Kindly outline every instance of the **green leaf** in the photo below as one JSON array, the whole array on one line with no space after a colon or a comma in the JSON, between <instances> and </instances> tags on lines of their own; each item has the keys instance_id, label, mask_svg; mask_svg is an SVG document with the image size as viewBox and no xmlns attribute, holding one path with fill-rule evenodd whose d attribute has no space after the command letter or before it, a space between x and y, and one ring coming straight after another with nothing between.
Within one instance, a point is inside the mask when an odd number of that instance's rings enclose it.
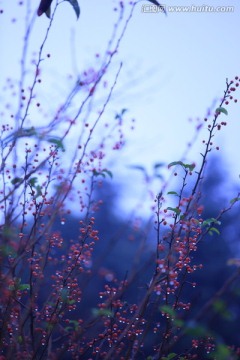
<instances>
[{"instance_id":1,"label":"green leaf","mask_svg":"<svg viewBox=\"0 0 240 360\"><path fill-rule=\"evenodd\" d=\"M228 310L225 301L221 300L222 299L218 299L214 301L212 305L215 312L221 315L222 317L223 318L227 320L231 320L231 314Z\"/></svg>"},{"instance_id":2,"label":"green leaf","mask_svg":"<svg viewBox=\"0 0 240 360\"><path fill-rule=\"evenodd\" d=\"M186 327L185 330L186 333L192 335L192 336L201 337L203 336L204 337L209 335L209 333L205 327L203 326L197 325L197 323L193 322L189 322Z\"/></svg>"},{"instance_id":3,"label":"green leaf","mask_svg":"<svg viewBox=\"0 0 240 360\"><path fill-rule=\"evenodd\" d=\"M64 0L67 1L72 5L73 9L74 10L78 20L79 17L80 15L80 8L77 0Z\"/></svg>"},{"instance_id":4,"label":"green leaf","mask_svg":"<svg viewBox=\"0 0 240 360\"><path fill-rule=\"evenodd\" d=\"M204 220L202 224L202 226L211 226L213 224L221 225L221 222L218 220L214 218L211 218Z\"/></svg>"},{"instance_id":5,"label":"green leaf","mask_svg":"<svg viewBox=\"0 0 240 360\"><path fill-rule=\"evenodd\" d=\"M174 321L173 322L175 326L179 328L184 326L184 321L180 319L174 319Z\"/></svg>"},{"instance_id":6,"label":"green leaf","mask_svg":"<svg viewBox=\"0 0 240 360\"><path fill-rule=\"evenodd\" d=\"M125 108L124 107L121 111L121 115L123 115L126 111L127 113L127 109Z\"/></svg>"},{"instance_id":7,"label":"green leaf","mask_svg":"<svg viewBox=\"0 0 240 360\"><path fill-rule=\"evenodd\" d=\"M228 115L228 111L224 108L222 107L218 107L216 110L216 112L221 113L225 113L223 114Z\"/></svg>"},{"instance_id":8,"label":"green leaf","mask_svg":"<svg viewBox=\"0 0 240 360\"><path fill-rule=\"evenodd\" d=\"M224 302L222 299L218 299L213 302L213 307L216 312L222 313L224 310L225 312L226 306L225 300Z\"/></svg>"},{"instance_id":9,"label":"green leaf","mask_svg":"<svg viewBox=\"0 0 240 360\"><path fill-rule=\"evenodd\" d=\"M238 197L236 197L230 200L231 205L232 204L233 204L240 200L240 198Z\"/></svg>"},{"instance_id":10,"label":"green leaf","mask_svg":"<svg viewBox=\"0 0 240 360\"><path fill-rule=\"evenodd\" d=\"M164 166L166 164L162 162L163 163L158 163L154 164L154 169L156 169Z\"/></svg>"},{"instance_id":11,"label":"green leaf","mask_svg":"<svg viewBox=\"0 0 240 360\"><path fill-rule=\"evenodd\" d=\"M210 235L213 235L213 232L217 233L217 235L220 235L220 231L216 228L215 227L211 227L209 230Z\"/></svg>"},{"instance_id":12,"label":"green leaf","mask_svg":"<svg viewBox=\"0 0 240 360\"><path fill-rule=\"evenodd\" d=\"M36 177L34 177L29 180L29 184L31 187L35 187L38 180L38 178Z\"/></svg>"},{"instance_id":13,"label":"green leaf","mask_svg":"<svg viewBox=\"0 0 240 360\"><path fill-rule=\"evenodd\" d=\"M60 293L61 299L64 303L68 302L69 290L66 288L64 288L60 290Z\"/></svg>"},{"instance_id":14,"label":"green leaf","mask_svg":"<svg viewBox=\"0 0 240 360\"><path fill-rule=\"evenodd\" d=\"M71 325L72 323L75 329L76 330L77 330L79 326L79 322L76 320L69 320L69 322Z\"/></svg>"},{"instance_id":15,"label":"green leaf","mask_svg":"<svg viewBox=\"0 0 240 360\"><path fill-rule=\"evenodd\" d=\"M196 165L194 164L184 164L184 166L185 168L191 170L189 171L193 171Z\"/></svg>"},{"instance_id":16,"label":"green leaf","mask_svg":"<svg viewBox=\"0 0 240 360\"><path fill-rule=\"evenodd\" d=\"M17 135L20 137L34 136L38 134L37 133L35 127L30 127L32 128L23 128L19 131Z\"/></svg>"},{"instance_id":17,"label":"green leaf","mask_svg":"<svg viewBox=\"0 0 240 360\"><path fill-rule=\"evenodd\" d=\"M93 171L93 175L96 176L103 176L105 178L106 177L104 173L100 172L99 172L94 169Z\"/></svg>"},{"instance_id":18,"label":"green leaf","mask_svg":"<svg viewBox=\"0 0 240 360\"><path fill-rule=\"evenodd\" d=\"M106 169L104 169L102 170L103 174L104 172L111 178L113 178L113 176L112 172Z\"/></svg>"},{"instance_id":19,"label":"green leaf","mask_svg":"<svg viewBox=\"0 0 240 360\"><path fill-rule=\"evenodd\" d=\"M40 185L38 185L34 188L36 189L36 194L34 196L35 200L38 196L42 195L42 190Z\"/></svg>"},{"instance_id":20,"label":"green leaf","mask_svg":"<svg viewBox=\"0 0 240 360\"><path fill-rule=\"evenodd\" d=\"M168 166L168 168L172 167L173 166L179 165L183 166L184 165L182 161L173 161L175 162L171 162Z\"/></svg>"},{"instance_id":21,"label":"green leaf","mask_svg":"<svg viewBox=\"0 0 240 360\"><path fill-rule=\"evenodd\" d=\"M145 173L146 173L146 170L143 166L139 165L130 165L129 167L133 169L139 170Z\"/></svg>"},{"instance_id":22,"label":"green leaf","mask_svg":"<svg viewBox=\"0 0 240 360\"><path fill-rule=\"evenodd\" d=\"M54 138L50 138L47 140L51 143L55 144L57 148L60 148L64 153L65 149L63 143L61 139Z\"/></svg>"},{"instance_id":23,"label":"green leaf","mask_svg":"<svg viewBox=\"0 0 240 360\"><path fill-rule=\"evenodd\" d=\"M175 317L176 315L175 311L171 306L167 305L162 305L160 308L160 309L162 312L167 314L171 316L171 317Z\"/></svg>"},{"instance_id":24,"label":"green leaf","mask_svg":"<svg viewBox=\"0 0 240 360\"><path fill-rule=\"evenodd\" d=\"M98 172L98 171L94 169L93 171L93 175L96 176L103 176L105 179L106 175L107 174L111 179L113 176L112 172L107 169L103 169L102 171Z\"/></svg>"},{"instance_id":25,"label":"green leaf","mask_svg":"<svg viewBox=\"0 0 240 360\"><path fill-rule=\"evenodd\" d=\"M170 191L166 194L169 194L179 196L177 192L174 191Z\"/></svg>"},{"instance_id":26,"label":"green leaf","mask_svg":"<svg viewBox=\"0 0 240 360\"><path fill-rule=\"evenodd\" d=\"M73 300L67 300L67 303L71 305L76 303L76 300L72 299Z\"/></svg>"},{"instance_id":27,"label":"green leaf","mask_svg":"<svg viewBox=\"0 0 240 360\"><path fill-rule=\"evenodd\" d=\"M233 358L230 356L233 355L231 351L227 345L223 344L218 344L215 350L211 354L211 358L213 358L219 360L224 360Z\"/></svg>"},{"instance_id":28,"label":"green leaf","mask_svg":"<svg viewBox=\"0 0 240 360\"><path fill-rule=\"evenodd\" d=\"M70 326L66 326L68 327L64 327L64 331L66 332L70 332L74 329Z\"/></svg>"},{"instance_id":29,"label":"green leaf","mask_svg":"<svg viewBox=\"0 0 240 360\"><path fill-rule=\"evenodd\" d=\"M95 308L93 309L92 310L93 316L98 317L98 316L102 316L113 317L114 315L112 311L107 309L99 309Z\"/></svg>"},{"instance_id":30,"label":"green leaf","mask_svg":"<svg viewBox=\"0 0 240 360\"><path fill-rule=\"evenodd\" d=\"M219 235L220 235L220 231L214 226L212 225L221 225L221 222L218 220L214 218L210 218L205 220L204 220L202 224L202 227L206 227L209 232L210 235L212 236L214 232L218 234Z\"/></svg>"},{"instance_id":31,"label":"green leaf","mask_svg":"<svg viewBox=\"0 0 240 360\"><path fill-rule=\"evenodd\" d=\"M168 356L161 357L161 360L170 360L176 358L177 354L175 353L171 353L169 354L168 355Z\"/></svg>"},{"instance_id":32,"label":"green leaf","mask_svg":"<svg viewBox=\"0 0 240 360\"><path fill-rule=\"evenodd\" d=\"M118 113L115 115L115 119L122 119L122 117L127 110L128 109L123 108L125 109L122 109L120 113Z\"/></svg>"},{"instance_id":33,"label":"green leaf","mask_svg":"<svg viewBox=\"0 0 240 360\"><path fill-rule=\"evenodd\" d=\"M23 338L20 334L17 338L18 343L21 344L23 343Z\"/></svg>"},{"instance_id":34,"label":"green leaf","mask_svg":"<svg viewBox=\"0 0 240 360\"><path fill-rule=\"evenodd\" d=\"M193 171L194 167L195 169L195 164L186 164L181 161L173 161L175 162L171 162L168 166L168 168L172 167L173 166L179 165L183 167L185 169L190 169L188 170Z\"/></svg>"},{"instance_id":35,"label":"green leaf","mask_svg":"<svg viewBox=\"0 0 240 360\"><path fill-rule=\"evenodd\" d=\"M30 285L28 284L22 284L19 286L19 290L29 290L30 289Z\"/></svg>"},{"instance_id":36,"label":"green leaf","mask_svg":"<svg viewBox=\"0 0 240 360\"><path fill-rule=\"evenodd\" d=\"M46 326L47 330L52 331L53 327L54 329L54 324L49 322L46 324Z\"/></svg>"},{"instance_id":37,"label":"green leaf","mask_svg":"<svg viewBox=\"0 0 240 360\"><path fill-rule=\"evenodd\" d=\"M20 278L16 278L15 276L14 280L15 281L8 286L8 287L10 291L13 291L18 290L21 283L21 279Z\"/></svg>"},{"instance_id":38,"label":"green leaf","mask_svg":"<svg viewBox=\"0 0 240 360\"><path fill-rule=\"evenodd\" d=\"M13 179L12 178L11 182L13 185L17 184L17 183L22 181L24 179L17 177Z\"/></svg>"},{"instance_id":39,"label":"green leaf","mask_svg":"<svg viewBox=\"0 0 240 360\"><path fill-rule=\"evenodd\" d=\"M7 256L16 257L17 253L11 246L7 245L2 245L4 246L0 246L0 249L1 255ZM10 237L9 235L7 236L5 237L7 237L11 238Z\"/></svg>"},{"instance_id":40,"label":"green leaf","mask_svg":"<svg viewBox=\"0 0 240 360\"><path fill-rule=\"evenodd\" d=\"M182 212L181 211L179 208L167 207L167 210L170 210L174 212L178 215Z\"/></svg>"}]
</instances>

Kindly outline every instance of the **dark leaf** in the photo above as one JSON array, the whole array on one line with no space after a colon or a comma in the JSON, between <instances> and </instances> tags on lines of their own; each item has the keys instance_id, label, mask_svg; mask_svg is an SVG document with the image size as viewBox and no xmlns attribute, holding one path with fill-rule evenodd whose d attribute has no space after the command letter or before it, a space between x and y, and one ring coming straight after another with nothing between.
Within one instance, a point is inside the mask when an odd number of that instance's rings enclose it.
<instances>
[{"instance_id":1,"label":"dark leaf","mask_svg":"<svg viewBox=\"0 0 240 360\"><path fill-rule=\"evenodd\" d=\"M35 187L38 180L37 177L34 177L29 180L29 185L33 187Z\"/></svg>"},{"instance_id":2,"label":"dark leaf","mask_svg":"<svg viewBox=\"0 0 240 360\"><path fill-rule=\"evenodd\" d=\"M68 1L72 6L74 10L78 20L79 17L80 15L80 8L77 0L66 0L64 1Z\"/></svg>"},{"instance_id":3,"label":"dark leaf","mask_svg":"<svg viewBox=\"0 0 240 360\"><path fill-rule=\"evenodd\" d=\"M128 111L126 108L123 108L119 114L118 112L115 116L115 119L122 119L122 118L124 114L124 113Z\"/></svg>"},{"instance_id":4,"label":"dark leaf","mask_svg":"<svg viewBox=\"0 0 240 360\"><path fill-rule=\"evenodd\" d=\"M113 176L112 172L106 169L104 169L102 170L103 174L104 172L111 178L113 178Z\"/></svg>"},{"instance_id":5,"label":"dark leaf","mask_svg":"<svg viewBox=\"0 0 240 360\"><path fill-rule=\"evenodd\" d=\"M146 171L144 167L140 165L130 165L129 167L133 169L139 170L145 173L146 173Z\"/></svg>"},{"instance_id":6,"label":"dark leaf","mask_svg":"<svg viewBox=\"0 0 240 360\"><path fill-rule=\"evenodd\" d=\"M53 0L41 0L39 7L37 11L37 15L40 16L44 13L46 13L47 17L50 17L50 9L52 1Z\"/></svg>"},{"instance_id":7,"label":"dark leaf","mask_svg":"<svg viewBox=\"0 0 240 360\"><path fill-rule=\"evenodd\" d=\"M13 185L17 184L17 183L22 181L22 178L17 177L13 179L12 178L11 182Z\"/></svg>"},{"instance_id":8,"label":"dark leaf","mask_svg":"<svg viewBox=\"0 0 240 360\"><path fill-rule=\"evenodd\" d=\"M41 187L42 186L38 185L34 188L36 188L36 195L34 196L35 200L38 196L42 195L42 192Z\"/></svg>"},{"instance_id":9,"label":"dark leaf","mask_svg":"<svg viewBox=\"0 0 240 360\"><path fill-rule=\"evenodd\" d=\"M154 169L156 169L160 167L162 167L166 164L162 162L160 163L158 163L154 164Z\"/></svg>"},{"instance_id":10,"label":"dark leaf","mask_svg":"<svg viewBox=\"0 0 240 360\"><path fill-rule=\"evenodd\" d=\"M161 8L164 13L166 14L166 10L164 5L162 5L158 2L155 0L148 0L148 1Z\"/></svg>"},{"instance_id":11,"label":"dark leaf","mask_svg":"<svg viewBox=\"0 0 240 360\"><path fill-rule=\"evenodd\" d=\"M51 7L49 7L45 13L48 18L52 17L51 16Z\"/></svg>"},{"instance_id":12,"label":"dark leaf","mask_svg":"<svg viewBox=\"0 0 240 360\"><path fill-rule=\"evenodd\" d=\"M99 172L94 169L93 171L93 175L96 176L103 176L105 178L106 177L104 173L100 172Z\"/></svg>"}]
</instances>

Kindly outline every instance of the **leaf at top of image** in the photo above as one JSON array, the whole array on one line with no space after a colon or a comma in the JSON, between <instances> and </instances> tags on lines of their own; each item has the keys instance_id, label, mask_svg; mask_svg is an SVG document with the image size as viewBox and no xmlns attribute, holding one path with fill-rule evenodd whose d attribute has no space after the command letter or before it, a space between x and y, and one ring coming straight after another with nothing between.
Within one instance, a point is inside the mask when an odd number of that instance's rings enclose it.
<instances>
[{"instance_id":1,"label":"leaf at top of image","mask_svg":"<svg viewBox=\"0 0 240 360\"><path fill-rule=\"evenodd\" d=\"M52 0L41 0L41 1L38 8L37 13L38 16L41 16L44 12L48 18L50 18L51 10L51 6Z\"/></svg>"},{"instance_id":2,"label":"leaf at top of image","mask_svg":"<svg viewBox=\"0 0 240 360\"><path fill-rule=\"evenodd\" d=\"M68 1L72 6L74 10L78 20L79 17L80 15L80 8L77 0L66 0L64 1Z\"/></svg>"}]
</instances>

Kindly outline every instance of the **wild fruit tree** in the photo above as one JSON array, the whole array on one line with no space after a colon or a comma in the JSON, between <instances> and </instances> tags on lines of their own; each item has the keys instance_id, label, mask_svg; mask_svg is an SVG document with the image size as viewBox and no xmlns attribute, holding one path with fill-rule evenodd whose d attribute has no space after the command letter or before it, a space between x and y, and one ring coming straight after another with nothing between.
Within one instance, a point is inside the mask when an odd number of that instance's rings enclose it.
<instances>
[{"instance_id":1,"label":"wild fruit tree","mask_svg":"<svg viewBox=\"0 0 240 360\"><path fill-rule=\"evenodd\" d=\"M100 292L92 287L97 307L89 309L86 288L93 278L93 256L97 242L103 241L95 224L95 214L101 211L102 201L94 197L94 191L105 179L112 177L111 169L107 166L109 157L124 146L124 126L134 127L133 121L126 119L125 108L117 112L114 123L106 120L105 115L121 73L122 63L116 68L111 67L132 16L135 3L126 5L121 1L116 11L118 16L105 53L96 55L96 65L83 70L77 79L73 79L69 92L62 97L56 92L57 100L47 106L44 95L48 88L46 76L49 61L54 54L45 51L61 1L42 1L37 9L32 9L29 2L20 2L18 6L25 9L25 27L20 57L21 69L18 80L8 75L2 88L6 101L1 108L1 233L0 256L1 260L0 359L150 359L237 359L240 354L240 349L233 344L226 344L215 338L213 332L200 324L205 315L240 276L239 261L232 259L235 269L216 294L195 313L191 314L191 299L186 299L187 288L197 286L194 280L194 271L204 271L204 264L198 263L196 256L200 242L209 234L219 234L221 230L221 219L240 199L239 193L235 195L226 208L220 209L217 216L204 219L201 192L201 186L207 161L215 145L214 141L218 131L223 130L226 125L227 108L237 102L236 94L239 83L238 76L226 83L222 98L212 115L202 121L202 125L206 130L202 147L201 162L197 164L177 159L168 165L172 177L179 175L180 181L179 189L167 189L166 183L156 196L153 208L156 244L149 277L137 300L133 302L129 293L139 275L139 271L134 271L134 263L129 265L133 270L122 279L108 277ZM49 17L49 24L38 48L30 55L31 35L38 20L36 13L40 16L44 13ZM79 222L79 231L73 239L65 239L54 224L59 223L67 225L73 208ZM79 18L80 10L77 0L67 0ZM6 16L3 8L0 16ZM120 35L116 36L116 28Z\"/></svg>"}]
</instances>

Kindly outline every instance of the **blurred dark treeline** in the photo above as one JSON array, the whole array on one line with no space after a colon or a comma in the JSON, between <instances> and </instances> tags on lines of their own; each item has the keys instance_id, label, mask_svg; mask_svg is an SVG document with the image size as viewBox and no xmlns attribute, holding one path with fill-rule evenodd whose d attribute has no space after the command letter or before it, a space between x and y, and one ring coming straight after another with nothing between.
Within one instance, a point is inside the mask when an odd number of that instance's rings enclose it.
<instances>
[{"instance_id":1,"label":"blurred dark treeline","mask_svg":"<svg viewBox=\"0 0 240 360\"><path fill-rule=\"evenodd\" d=\"M104 284L114 285L115 279L121 280L128 279L132 284L122 298L128 303L139 303L145 292L154 270L155 264L154 260L155 254L155 237L154 224L145 222L133 225L133 219L126 220L123 216L118 216L116 211L117 205L118 189L114 186L114 182L109 181L97 188L95 198L103 200L100 210L95 213L96 221L94 226L99 232L99 240L96 244L91 265L91 274L82 279L83 297L77 313L73 314L73 319L77 316L84 318L90 317L100 300L98 293L104 290ZM184 301L191 303L191 309L187 315L186 322L194 327L197 335L203 332L215 336L217 342L235 346L240 344L239 324L240 320L240 285L239 278L226 288L219 298L215 295L223 286L235 270L234 265L229 265L229 259L239 257L239 249L240 221L239 207L236 206L221 219L220 234L207 235L199 245L194 257L195 263L203 263L203 269L196 271L189 277L189 281L196 282L196 287L187 286L182 295ZM229 205L229 199L226 188L226 174L222 169L222 164L212 161L209 165L201 191L202 195L201 202L204 206L203 219L216 218L220 211ZM65 241L76 239L79 233L79 219L69 218L64 226L58 227ZM174 350L177 351L187 345L187 338L183 336ZM204 306L210 299L214 299L213 304L204 311ZM149 340L149 351L147 355L151 355L151 348L154 337ZM161 317L159 313L159 322Z\"/></svg>"}]
</instances>

